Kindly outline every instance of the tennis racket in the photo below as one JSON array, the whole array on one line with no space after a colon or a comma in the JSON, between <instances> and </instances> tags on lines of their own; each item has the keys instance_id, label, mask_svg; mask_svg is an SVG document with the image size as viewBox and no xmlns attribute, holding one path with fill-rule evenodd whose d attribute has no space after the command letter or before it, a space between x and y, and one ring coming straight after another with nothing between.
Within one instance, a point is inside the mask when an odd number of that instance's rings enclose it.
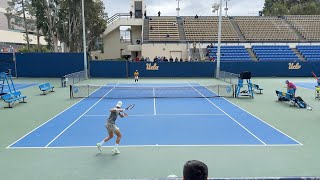
<instances>
[{"instance_id":1,"label":"tennis racket","mask_svg":"<svg viewBox=\"0 0 320 180\"><path fill-rule=\"evenodd\" d=\"M318 80L318 78L314 72L312 70L311 74L312 73L314 77Z\"/></svg>"},{"instance_id":2,"label":"tennis racket","mask_svg":"<svg viewBox=\"0 0 320 180\"><path fill-rule=\"evenodd\" d=\"M129 105L126 109L125 107L125 110L132 110L135 106L135 104L133 104Z\"/></svg>"}]
</instances>

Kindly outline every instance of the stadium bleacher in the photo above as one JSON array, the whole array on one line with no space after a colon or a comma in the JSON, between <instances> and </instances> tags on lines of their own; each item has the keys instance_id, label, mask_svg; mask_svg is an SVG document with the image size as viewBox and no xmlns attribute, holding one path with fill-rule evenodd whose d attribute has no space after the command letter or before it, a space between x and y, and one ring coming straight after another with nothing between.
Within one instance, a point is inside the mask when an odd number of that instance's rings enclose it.
<instances>
[{"instance_id":1,"label":"stadium bleacher","mask_svg":"<svg viewBox=\"0 0 320 180\"><path fill-rule=\"evenodd\" d=\"M302 56L308 61L320 61L320 47L319 45L317 46L297 46L297 49Z\"/></svg>"},{"instance_id":2,"label":"stadium bleacher","mask_svg":"<svg viewBox=\"0 0 320 180\"><path fill-rule=\"evenodd\" d=\"M198 17L197 19L193 17L184 17L183 26L184 24L184 29L187 41L217 41L218 33L218 25L219 19L216 17ZM228 17L223 17L222 20L222 33L223 31L222 38L221 36L222 41L239 41L239 38L230 21Z\"/></svg>"},{"instance_id":3,"label":"stadium bleacher","mask_svg":"<svg viewBox=\"0 0 320 180\"><path fill-rule=\"evenodd\" d=\"M299 39L298 37L290 27L290 26L281 19L277 17L234 17L234 18L238 25L242 33L247 41L298 41Z\"/></svg>"},{"instance_id":4,"label":"stadium bleacher","mask_svg":"<svg viewBox=\"0 0 320 180\"><path fill-rule=\"evenodd\" d=\"M290 16L285 16L285 18L306 40L311 41L319 41L320 39L320 30L319 32L320 26L320 15L292 15Z\"/></svg>"},{"instance_id":5,"label":"stadium bleacher","mask_svg":"<svg viewBox=\"0 0 320 180\"><path fill-rule=\"evenodd\" d=\"M252 61L252 60L248 52L245 48L244 46L221 46L221 61ZM212 48L207 48L209 59L212 58L216 59L217 57L216 52L217 54L217 48L216 46Z\"/></svg>"},{"instance_id":6,"label":"stadium bleacher","mask_svg":"<svg viewBox=\"0 0 320 180\"><path fill-rule=\"evenodd\" d=\"M263 45L256 45L251 47L254 53L257 57L259 61L299 61L300 59L289 46L283 45L277 45L273 46L271 45L267 46Z\"/></svg>"},{"instance_id":7,"label":"stadium bleacher","mask_svg":"<svg viewBox=\"0 0 320 180\"><path fill-rule=\"evenodd\" d=\"M154 41L180 41L180 38L179 34L177 21L176 17L151 17L152 20L149 20L149 40Z\"/></svg>"}]
</instances>

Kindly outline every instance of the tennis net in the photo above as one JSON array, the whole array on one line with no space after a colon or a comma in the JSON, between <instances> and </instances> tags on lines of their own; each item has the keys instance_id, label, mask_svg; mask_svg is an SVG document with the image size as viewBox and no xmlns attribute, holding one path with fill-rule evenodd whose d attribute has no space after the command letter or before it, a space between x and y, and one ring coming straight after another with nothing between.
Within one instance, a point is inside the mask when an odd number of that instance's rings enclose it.
<instances>
[{"instance_id":1,"label":"tennis net","mask_svg":"<svg viewBox=\"0 0 320 180\"><path fill-rule=\"evenodd\" d=\"M79 82L85 80L85 71L80 71L78 72L77 72L69 74L63 76L61 80L62 81L61 84L62 82L62 87L65 87Z\"/></svg>"},{"instance_id":2,"label":"tennis net","mask_svg":"<svg viewBox=\"0 0 320 180\"><path fill-rule=\"evenodd\" d=\"M123 86L109 85L105 86L91 85L76 85L74 84L70 86L70 98L108 98L112 99L127 98L201 98L222 97L226 97L230 98L234 97L235 93L235 85L215 85L203 86L197 85L175 86L160 87L158 86L151 87L143 86Z\"/></svg>"},{"instance_id":3,"label":"tennis net","mask_svg":"<svg viewBox=\"0 0 320 180\"><path fill-rule=\"evenodd\" d=\"M235 85L239 84L238 83L239 74L232 73L224 71L220 71L219 78L217 78L228 83Z\"/></svg>"}]
</instances>

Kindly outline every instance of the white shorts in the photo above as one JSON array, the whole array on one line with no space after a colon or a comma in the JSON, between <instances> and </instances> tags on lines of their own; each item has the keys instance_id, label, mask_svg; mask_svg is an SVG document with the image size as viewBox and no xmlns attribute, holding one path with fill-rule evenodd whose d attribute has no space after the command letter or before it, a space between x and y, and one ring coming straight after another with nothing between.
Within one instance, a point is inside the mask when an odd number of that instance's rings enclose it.
<instances>
[{"instance_id":1,"label":"white shorts","mask_svg":"<svg viewBox=\"0 0 320 180\"><path fill-rule=\"evenodd\" d=\"M106 127L109 134L111 132L115 133L116 131L120 131L120 130L116 125L108 124L104 127Z\"/></svg>"},{"instance_id":2,"label":"white shorts","mask_svg":"<svg viewBox=\"0 0 320 180\"><path fill-rule=\"evenodd\" d=\"M137 76L135 76L135 79L139 79L139 77Z\"/></svg>"}]
</instances>

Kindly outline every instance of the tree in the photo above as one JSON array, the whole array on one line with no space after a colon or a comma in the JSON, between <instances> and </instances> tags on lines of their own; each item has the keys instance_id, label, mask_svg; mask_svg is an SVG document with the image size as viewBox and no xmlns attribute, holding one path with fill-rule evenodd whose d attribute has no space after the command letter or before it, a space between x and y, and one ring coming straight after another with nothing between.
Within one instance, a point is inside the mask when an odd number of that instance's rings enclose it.
<instances>
[{"instance_id":1,"label":"tree","mask_svg":"<svg viewBox=\"0 0 320 180\"><path fill-rule=\"evenodd\" d=\"M68 52L78 52L83 50L82 33L82 21L81 4L81 0L32 0L33 7L36 9L37 28L38 26L44 34L49 45L54 48L54 52L58 50L58 40L66 46L65 50ZM102 0L85 0L85 13L86 25L87 39L89 51L94 46L96 41L101 35L104 31L106 27L106 15L104 11L105 9Z\"/></svg>"},{"instance_id":2,"label":"tree","mask_svg":"<svg viewBox=\"0 0 320 180\"><path fill-rule=\"evenodd\" d=\"M41 30L45 37L45 40L48 42L49 48L55 52L58 52L58 41L59 43L58 34L58 30L57 26L59 22L59 16L58 18L59 10L59 0L32 0L32 6L34 9L36 20L36 25L37 29Z\"/></svg>"},{"instance_id":3,"label":"tree","mask_svg":"<svg viewBox=\"0 0 320 180\"><path fill-rule=\"evenodd\" d=\"M320 14L320 10L319 5L320 7L320 1L318 0L265 0L265 2L263 10L264 15L268 16L289 15L318 15Z\"/></svg>"},{"instance_id":4,"label":"tree","mask_svg":"<svg viewBox=\"0 0 320 180\"><path fill-rule=\"evenodd\" d=\"M34 29L34 20L32 19L33 15L32 14L32 10L31 1L29 0L10 0L12 1L8 1L9 8L8 6L6 15L8 19L9 24L11 24L11 28L23 28L25 32L25 36L27 44L27 48L29 52L30 50L30 44L29 31L35 30Z\"/></svg>"}]
</instances>

